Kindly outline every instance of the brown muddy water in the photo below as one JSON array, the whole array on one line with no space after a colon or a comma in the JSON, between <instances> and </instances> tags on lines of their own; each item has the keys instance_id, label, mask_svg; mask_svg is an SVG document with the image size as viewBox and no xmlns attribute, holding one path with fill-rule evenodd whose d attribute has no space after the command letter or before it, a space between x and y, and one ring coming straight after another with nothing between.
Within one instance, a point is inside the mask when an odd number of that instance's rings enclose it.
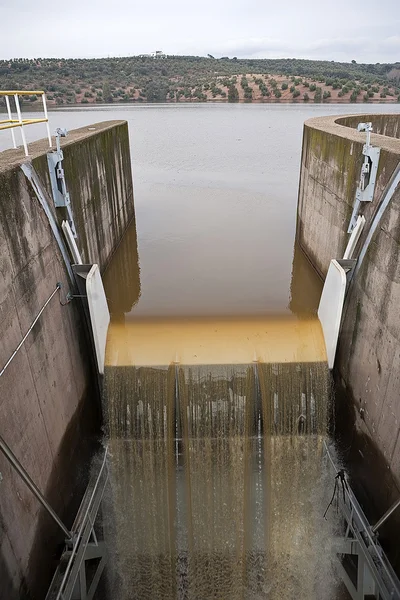
<instances>
[{"instance_id":1,"label":"brown muddy water","mask_svg":"<svg viewBox=\"0 0 400 600\"><path fill-rule=\"evenodd\" d=\"M291 598L328 599L337 597L337 582L333 571L335 515L332 511L326 521L322 516L331 495L330 478L322 467L323 443L326 433L329 375L326 363L322 362L183 366L106 367L105 379L109 446L111 454L111 485L106 536L111 557L108 578L108 597L123 599L236 599L247 600Z\"/></svg>"},{"instance_id":2,"label":"brown muddy water","mask_svg":"<svg viewBox=\"0 0 400 600\"><path fill-rule=\"evenodd\" d=\"M106 435L110 449L111 484L107 502L106 537L111 558L107 574L107 598L126 600L288 599L331 600L344 597L334 571L336 518L334 510L322 518L333 489L332 475L324 468L323 451L329 421L330 381L322 333L316 314L322 284L294 241L298 171L292 172L301 152L297 147L295 160L274 137L255 143L269 126L284 139L285 126L276 111L217 111L152 112L161 130L143 150L147 162L136 190L136 221L131 224L103 277L112 319L107 340L104 404ZM136 147L133 158L140 164L142 158Z\"/></svg>"}]
</instances>

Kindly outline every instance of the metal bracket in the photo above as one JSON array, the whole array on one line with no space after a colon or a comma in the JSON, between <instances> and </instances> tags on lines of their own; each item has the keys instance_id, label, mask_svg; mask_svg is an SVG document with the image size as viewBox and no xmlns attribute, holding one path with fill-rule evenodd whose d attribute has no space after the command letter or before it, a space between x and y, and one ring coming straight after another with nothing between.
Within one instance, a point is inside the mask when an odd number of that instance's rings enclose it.
<instances>
[{"instance_id":1,"label":"metal bracket","mask_svg":"<svg viewBox=\"0 0 400 600\"><path fill-rule=\"evenodd\" d=\"M338 264L340 265L345 272L346 276L346 293L348 288L348 287L354 273L354 270L357 263L357 259L337 259Z\"/></svg>"},{"instance_id":2,"label":"metal bracket","mask_svg":"<svg viewBox=\"0 0 400 600\"><path fill-rule=\"evenodd\" d=\"M60 138L67 136L67 130L59 128L56 131L56 151L47 153L47 157L52 191L54 203L56 208L62 207L67 209L68 218L68 222L72 231L74 238L78 237L77 236L70 200L70 196L67 190L64 171L62 166L63 158L63 152L60 146Z\"/></svg>"},{"instance_id":3,"label":"metal bracket","mask_svg":"<svg viewBox=\"0 0 400 600\"><path fill-rule=\"evenodd\" d=\"M354 206L347 233L351 233L356 225L361 202L371 202L373 199L380 155L380 148L371 146L370 142L370 138L372 130L372 122L358 124L358 131L366 131L367 140L363 147L364 160L361 169L360 179L357 188Z\"/></svg>"}]
</instances>

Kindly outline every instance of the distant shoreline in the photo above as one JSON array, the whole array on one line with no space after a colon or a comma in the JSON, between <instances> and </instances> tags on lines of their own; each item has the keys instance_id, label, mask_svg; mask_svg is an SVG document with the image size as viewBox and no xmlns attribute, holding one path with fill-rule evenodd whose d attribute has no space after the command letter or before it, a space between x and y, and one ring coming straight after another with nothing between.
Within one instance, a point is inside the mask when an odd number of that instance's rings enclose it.
<instances>
[{"instance_id":1,"label":"distant shoreline","mask_svg":"<svg viewBox=\"0 0 400 600\"><path fill-rule=\"evenodd\" d=\"M301 99L258 99L248 102L242 99L234 103L230 102L225 99L212 99L204 101L192 100L149 102L145 101L141 102L134 101L128 102L121 102L101 103L97 102L85 103L71 103L58 105L51 102L46 103L49 111L60 111L71 108L85 109L106 107L151 106L159 106L168 105L173 106L196 105L224 105L233 104L248 105L255 104L259 105L268 104L286 105L290 104L297 105L346 105L350 106L359 105L363 105L367 107L372 104L389 105L398 104L400 113L400 102L395 98L386 98L388 99L377 98L370 99L366 102L362 100L355 102L351 102L347 99L329 99L319 102L315 102L311 100L307 102ZM26 103L21 107L22 112L40 112L44 109L41 100L40 102ZM0 105L0 114L6 113L6 108Z\"/></svg>"}]
</instances>

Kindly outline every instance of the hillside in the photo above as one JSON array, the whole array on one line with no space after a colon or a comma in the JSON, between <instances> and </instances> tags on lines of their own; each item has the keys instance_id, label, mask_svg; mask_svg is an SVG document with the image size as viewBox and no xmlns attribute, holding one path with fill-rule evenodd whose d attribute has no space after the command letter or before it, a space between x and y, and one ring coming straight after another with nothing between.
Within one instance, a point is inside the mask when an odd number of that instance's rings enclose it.
<instances>
[{"instance_id":1,"label":"hillside","mask_svg":"<svg viewBox=\"0 0 400 600\"><path fill-rule=\"evenodd\" d=\"M239 102L400 102L400 64L365 64L289 59L222 59L176 56L159 57L135 56L122 58L86 59L19 59L0 62L0 90L13 89L26 90L45 89L50 105L103 103L116 102L195 102L204 101ZM23 99L34 106L38 99L34 96Z\"/></svg>"}]
</instances>

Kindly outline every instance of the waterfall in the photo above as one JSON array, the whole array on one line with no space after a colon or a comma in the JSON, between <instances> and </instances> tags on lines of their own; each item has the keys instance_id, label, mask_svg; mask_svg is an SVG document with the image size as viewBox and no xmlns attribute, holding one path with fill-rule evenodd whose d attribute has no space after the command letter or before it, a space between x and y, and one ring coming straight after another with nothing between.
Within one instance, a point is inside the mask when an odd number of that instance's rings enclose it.
<instances>
[{"instance_id":1,"label":"waterfall","mask_svg":"<svg viewBox=\"0 0 400 600\"><path fill-rule=\"evenodd\" d=\"M108 541L110 549L110 597L122 600L248 600L300 598L310 600L334 599L330 541L332 525L322 519L331 490L324 477L321 458L323 441L326 437L330 386L327 364L319 355L315 361L263 363L249 358L249 363L144 365L127 363L126 356L137 356L136 340L130 331L121 347L122 366L116 358L121 341L117 335L108 354L114 358L105 368L104 409L110 455L111 489L108 501Z\"/></svg>"}]
</instances>

